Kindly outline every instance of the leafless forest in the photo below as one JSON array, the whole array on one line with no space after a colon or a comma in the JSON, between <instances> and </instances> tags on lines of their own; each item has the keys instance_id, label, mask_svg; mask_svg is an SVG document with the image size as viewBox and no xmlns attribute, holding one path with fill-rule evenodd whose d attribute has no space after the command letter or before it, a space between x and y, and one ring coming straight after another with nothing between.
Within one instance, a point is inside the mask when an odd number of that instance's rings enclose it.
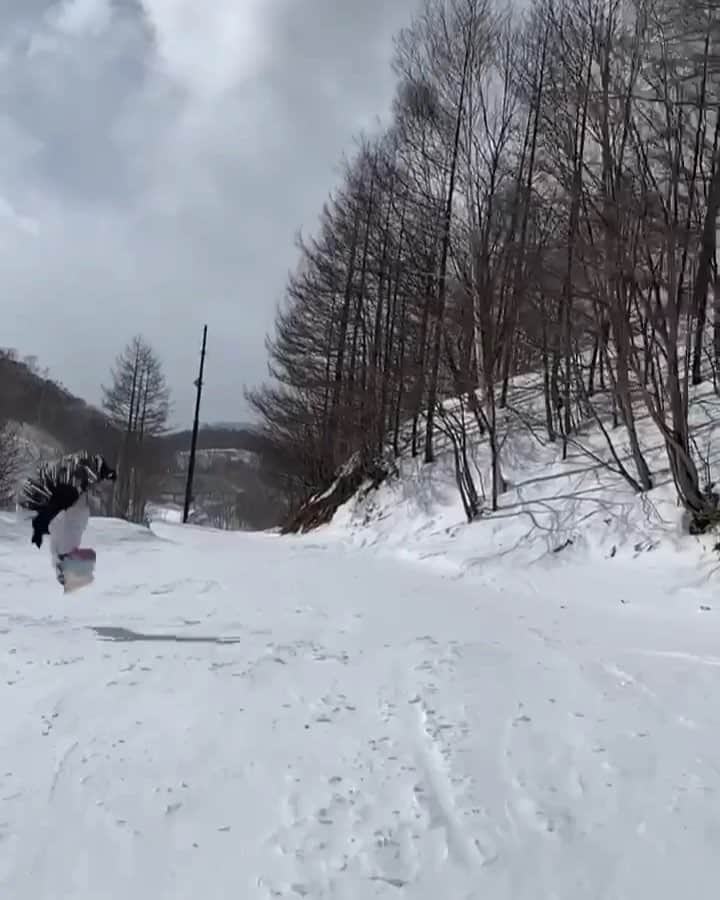
<instances>
[{"instance_id":1,"label":"leafless forest","mask_svg":"<svg viewBox=\"0 0 720 900\"><path fill-rule=\"evenodd\" d=\"M654 476L637 433L638 417L654 422L666 454L666 464L694 529L703 530L716 519L717 499L688 424L693 384L713 384L720 359L720 291L717 286L716 223L720 201L720 15L714 3L631 0L540 0L512 12L487 0L430 0L409 27L397 36L394 62L397 84L391 124L381 136L362 139L313 236L300 240L300 262L290 279L269 346L272 379L249 396L272 443L274 463L296 505L328 484L339 467L353 457L366 467L390 456L411 453L433 462L440 444L454 447L457 474L468 520L478 515L481 499L467 455L467 431L481 432L492 454L492 485L485 502L495 509L505 488L502 473L503 421L518 376L536 376L515 412L566 453L589 423L601 429L607 441L606 459L637 493L652 489ZM450 412L444 398L460 398Z\"/></svg>"}]
</instances>

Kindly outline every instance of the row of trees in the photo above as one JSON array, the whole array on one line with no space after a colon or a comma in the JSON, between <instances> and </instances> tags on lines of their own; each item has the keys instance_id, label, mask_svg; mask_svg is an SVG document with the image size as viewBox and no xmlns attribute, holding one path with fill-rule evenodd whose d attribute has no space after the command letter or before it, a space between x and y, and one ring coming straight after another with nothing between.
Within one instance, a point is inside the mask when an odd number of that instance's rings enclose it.
<instances>
[{"instance_id":1,"label":"row of trees","mask_svg":"<svg viewBox=\"0 0 720 900\"><path fill-rule=\"evenodd\" d=\"M611 464L635 491L650 490L654 479L638 434L638 415L650 417L661 435L678 495L698 528L715 517L716 499L698 470L689 423L690 385L700 383L720 361L720 314L715 247L720 190L720 68L717 63L720 17L715 5L698 0L534 0L524 12L496 7L491 0L428 0L423 10L396 40L397 89L392 124L380 137L364 139L346 169L344 183L324 207L317 234L299 241L300 260L268 343L272 381L249 395L271 444L276 467L296 503L317 491L353 453L367 462L389 451L435 458L440 434L450 439L468 519L479 512L480 499L466 451L469 426L484 434L492 455L490 503L495 507L505 487L502 475L503 415L515 375L540 372L541 395L526 396L521 414L567 452L589 420L606 434ZM441 401L450 395L459 398L452 415Z\"/></svg>"}]
</instances>

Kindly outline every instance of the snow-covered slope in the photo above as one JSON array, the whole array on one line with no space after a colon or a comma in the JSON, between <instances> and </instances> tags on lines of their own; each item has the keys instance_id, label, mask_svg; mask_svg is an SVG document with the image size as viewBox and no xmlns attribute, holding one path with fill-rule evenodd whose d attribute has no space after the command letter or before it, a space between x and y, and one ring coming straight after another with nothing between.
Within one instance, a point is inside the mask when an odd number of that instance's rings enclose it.
<instances>
[{"instance_id":1,"label":"snow-covered slope","mask_svg":"<svg viewBox=\"0 0 720 900\"><path fill-rule=\"evenodd\" d=\"M0 896L18 900L216 900L270 898L461 900L637 900L673 900L691 890L694 900L717 896L718 849L720 632L715 588L690 554L661 546L652 554L586 557L583 567L559 553L553 566L466 567L464 577L400 560L386 542L383 554L347 546L332 530L302 538L222 533L157 523L151 531L108 520L92 522L87 542L98 548L97 584L68 598L59 593L47 560L11 519L0 519Z\"/></svg>"},{"instance_id":2,"label":"snow-covered slope","mask_svg":"<svg viewBox=\"0 0 720 900\"><path fill-rule=\"evenodd\" d=\"M567 459L563 459L560 439L551 444L543 434L542 391L534 376L515 380L508 410L500 412L501 468L509 489L499 497L499 510L490 511L491 459L487 441L469 425L469 459L478 490L485 494L480 517L468 526L456 483L452 451L440 433L438 460L430 466L405 454L398 463L399 475L391 477L376 490L362 490L339 510L325 533L342 542L436 564L444 571L505 575L510 566L556 570L557 566L619 560L657 551L690 555L700 564L715 564L719 557L712 551L720 536L710 534L702 538L689 537L686 518L678 503L660 431L639 404L636 410L639 439L656 487L639 495L620 474L603 432L591 418L570 443ZM694 389L691 417L692 436L700 474L720 472L720 399L708 384ZM603 422L617 455L632 477L637 477L624 427L613 428L608 415Z\"/></svg>"}]
</instances>

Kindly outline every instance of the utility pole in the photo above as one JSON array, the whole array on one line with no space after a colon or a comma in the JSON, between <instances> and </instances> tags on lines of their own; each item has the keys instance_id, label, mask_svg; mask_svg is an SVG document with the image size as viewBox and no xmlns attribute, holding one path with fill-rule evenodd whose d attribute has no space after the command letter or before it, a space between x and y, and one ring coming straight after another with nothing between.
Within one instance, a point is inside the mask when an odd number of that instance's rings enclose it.
<instances>
[{"instance_id":1,"label":"utility pole","mask_svg":"<svg viewBox=\"0 0 720 900\"><path fill-rule=\"evenodd\" d=\"M197 390L195 412L189 460L187 478L185 499L183 517L183 523L187 523L191 503L196 451L199 425L199 419L200 405L203 382L204 364L206 351L207 329L207 325L204 326L199 374L198 378L194 383Z\"/></svg>"}]
</instances>

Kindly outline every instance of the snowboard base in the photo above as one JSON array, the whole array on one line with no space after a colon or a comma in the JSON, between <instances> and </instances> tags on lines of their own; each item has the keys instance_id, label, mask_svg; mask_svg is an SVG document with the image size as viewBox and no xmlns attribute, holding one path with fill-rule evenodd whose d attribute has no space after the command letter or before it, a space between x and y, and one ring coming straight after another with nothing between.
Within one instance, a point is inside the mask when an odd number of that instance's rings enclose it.
<instances>
[{"instance_id":1,"label":"snowboard base","mask_svg":"<svg viewBox=\"0 0 720 900\"><path fill-rule=\"evenodd\" d=\"M65 593L72 593L92 583L94 579L94 571L96 560L96 552L90 548L80 548L65 556L57 564L57 577L59 582L63 587Z\"/></svg>"}]
</instances>

